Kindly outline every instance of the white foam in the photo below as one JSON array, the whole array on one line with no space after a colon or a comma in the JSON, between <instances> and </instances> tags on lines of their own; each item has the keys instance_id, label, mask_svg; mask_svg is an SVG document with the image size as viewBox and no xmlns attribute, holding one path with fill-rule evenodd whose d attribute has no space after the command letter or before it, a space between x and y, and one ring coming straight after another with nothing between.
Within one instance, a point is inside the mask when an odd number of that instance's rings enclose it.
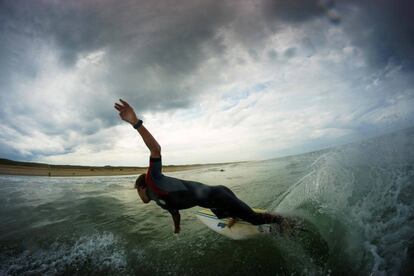
<instances>
[{"instance_id":1,"label":"white foam","mask_svg":"<svg viewBox=\"0 0 414 276\"><path fill-rule=\"evenodd\" d=\"M62 274L68 268L72 270L81 269L87 266L89 270L104 271L110 271L120 273L124 272L127 265L126 259L126 255L123 249L119 247L118 241L112 233L105 232L81 237L72 244L60 243L56 242L46 249L40 249L32 252L27 250L17 256L4 260L0 272L1 275L10 275L33 274L49 275Z\"/></svg>"}]
</instances>

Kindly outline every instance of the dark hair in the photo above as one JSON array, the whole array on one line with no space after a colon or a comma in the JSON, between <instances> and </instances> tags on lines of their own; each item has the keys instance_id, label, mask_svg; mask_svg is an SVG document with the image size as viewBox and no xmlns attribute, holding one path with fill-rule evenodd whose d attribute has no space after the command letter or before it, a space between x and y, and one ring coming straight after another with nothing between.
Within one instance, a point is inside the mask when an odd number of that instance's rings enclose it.
<instances>
[{"instance_id":1,"label":"dark hair","mask_svg":"<svg viewBox=\"0 0 414 276\"><path fill-rule=\"evenodd\" d=\"M134 188L136 188L137 190L138 187L143 188L147 187L146 186L145 177L146 179L146 174L144 173L145 174L141 174L136 180Z\"/></svg>"}]
</instances>

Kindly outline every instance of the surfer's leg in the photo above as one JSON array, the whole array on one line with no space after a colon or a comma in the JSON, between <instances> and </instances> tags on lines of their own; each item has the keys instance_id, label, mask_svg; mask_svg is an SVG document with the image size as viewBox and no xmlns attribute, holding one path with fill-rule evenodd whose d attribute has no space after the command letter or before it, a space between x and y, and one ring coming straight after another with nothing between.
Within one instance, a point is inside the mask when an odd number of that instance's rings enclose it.
<instances>
[{"instance_id":1,"label":"surfer's leg","mask_svg":"<svg viewBox=\"0 0 414 276\"><path fill-rule=\"evenodd\" d=\"M279 215L267 213L258 213L253 211L243 210L239 210L236 214L237 217L242 219L254 225L267 224L275 223L280 224L282 223L283 219L283 217Z\"/></svg>"},{"instance_id":2,"label":"surfer's leg","mask_svg":"<svg viewBox=\"0 0 414 276\"><path fill-rule=\"evenodd\" d=\"M209 209L216 215L216 217L220 219L230 217L230 213L222 209L218 208L213 208Z\"/></svg>"},{"instance_id":3,"label":"surfer's leg","mask_svg":"<svg viewBox=\"0 0 414 276\"><path fill-rule=\"evenodd\" d=\"M283 217L278 215L266 213L258 213L253 210L245 203L238 198L231 190L224 186L217 186L215 191L213 194L217 209L224 210L228 217L236 217L244 220L252 224L256 225L272 223L282 223Z\"/></svg>"},{"instance_id":4,"label":"surfer's leg","mask_svg":"<svg viewBox=\"0 0 414 276\"><path fill-rule=\"evenodd\" d=\"M252 223L255 222L255 213L249 206L239 199L237 197L230 189L224 186L220 185L219 186L215 186L213 191L211 194L211 202L213 202L214 206L211 210L215 213L218 218L229 217L237 217Z\"/></svg>"},{"instance_id":5,"label":"surfer's leg","mask_svg":"<svg viewBox=\"0 0 414 276\"><path fill-rule=\"evenodd\" d=\"M254 225L273 223L277 222L276 218L270 214L266 213L258 213L253 210L240 200L233 202L234 205L230 207L233 209L232 214L234 216L241 219L246 221Z\"/></svg>"}]
</instances>

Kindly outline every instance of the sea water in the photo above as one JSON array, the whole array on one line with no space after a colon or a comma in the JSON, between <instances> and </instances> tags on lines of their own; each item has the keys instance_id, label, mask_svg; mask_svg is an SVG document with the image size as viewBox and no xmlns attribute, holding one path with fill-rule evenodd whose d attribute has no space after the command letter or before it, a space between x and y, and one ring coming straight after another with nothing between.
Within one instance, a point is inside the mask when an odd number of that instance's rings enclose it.
<instances>
[{"instance_id":1,"label":"sea water","mask_svg":"<svg viewBox=\"0 0 414 276\"><path fill-rule=\"evenodd\" d=\"M139 200L136 190L132 189L136 176L91 177L61 178L17 176L0 176L0 275L58 275L62 274L165 275L392 275L413 273L414 245L414 128L393 134L327 150L265 161L229 164L167 174L174 177L202 182L211 185L226 185L251 206L265 209L306 220L307 229L292 236L280 235L265 235L242 241L230 240L211 231L197 220L192 209L181 211L181 234L173 235L173 223L169 214L152 203L144 204ZM166 153L163 160L169 160Z\"/></svg>"}]
</instances>

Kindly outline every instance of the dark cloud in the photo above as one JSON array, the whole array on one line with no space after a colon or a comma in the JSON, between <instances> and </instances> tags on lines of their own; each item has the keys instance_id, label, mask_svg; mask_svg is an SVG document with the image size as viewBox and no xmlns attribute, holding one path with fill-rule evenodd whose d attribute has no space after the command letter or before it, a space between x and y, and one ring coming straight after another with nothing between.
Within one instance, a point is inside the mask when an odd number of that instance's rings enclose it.
<instances>
[{"instance_id":1,"label":"dark cloud","mask_svg":"<svg viewBox=\"0 0 414 276\"><path fill-rule=\"evenodd\" d=\"M353 44L359 47L363 50L371 65L378 68L385 66L390 61L402 65L408 70L414 69L414 2L410 0L398 0L394 1L382 0L353 1L343 0L331 1L309 0L295 0L291 1L275 0L269 0L264 2L263 9L263 13L271 29L276 30L281 27L281 23L296 24L302 24L310 20L318 18L325 18L334 24L340 24L347 34L352 40ZM313 36L317 34L318 30L312 30Z\"/></svg>"},{"instance_id":2,"label":"dark cloud","mask_svg":"<svg viewBox=\"0 0 414 276\"><path fill-rule=\"evenodd\" d=\"M0 141L1 142L0 147L0 154L1 158L5 158L13 160L22 161L29 161L33 160L32 158L32 154L25 154L16 149L12 147L7 146L3 141Z\"/></svg>"},{"instance_id":3,"label":"dark cloud","mask_svg":"<svg viewBox=\"0 0 414 276\"><path fill-rule=\"evenodd\" d=\"M25 37L22 43L27 45L31 42L26 38L50 41L58 48L62 64L71 68L81 56L90 52L103 49L107 52L109 65L114 69L106 78L115 91L123 95L131 95L130 90L141 90L147 101L146 107L142 104L141 108L157 106L161 108L176 108L188 105L187 93L177 85L185 78L189 76L206 57L201 47L206 43L220 50L220 41L216 36L216 29L229 19L231 12L226 5L217 1L178 1L171 6L171 2L149 1L69 1L62 2L50 1L5 1L2 5L0 16L2 23L2 41L10 40L12 36ZM156 67L159 73L159 81L164 82L167 87L158 92L142 85L148 77L143 71ZM7 59L14 55L10 49L22 44L14 39L0 51ZM167 90L174 101L166 100L161 97ZM24 55L17 60L30 65ZM26 70L36 72L36 66L31 70L25 66ZM137 80L131 85L131 78ZM16 49L20 53L25 51Z\"/></svg>"},{"instance_id":4,"label":"dark cloud","mask_svg":"<svg viewBox=\"0 0 414 276\"><path fill-rule=\"evenodd\" d=\"M90 134L102 127L110 126L119 122L112 109L113 102L120 98L131 101L139 111L178 109L188 106L198 94L197 87L184 85L183 81L190 76L207 57L202 47L207 46L218 50L223 49L215 30L231 16L231 11L222 2L190 1L178 1L171 6L171 2L149 1L67 1L63 2L49 1L2 1L0 13L1 33L0 57L2 61L0 79L3 89L13 91L12 83L16 81L15 76L19 78L35 79L42 61L36 62L36 53L33 53L33 44L39 41L44 41L55 46L58 52L62 65L70 70L75 65L79 58L91 52L103 49L106 53L105 63L109 70L98 79L110 91L94 91L97 87L90 87L90 91L86 91L81 98L71 99L81 105L89 106L81 110L82 122L76 125L76 130L84 134ZM42 122L37 127L49 135L65 132L65 126L53 125L53 121ZM3 90L1 94L2 102L12 102L13 96ZM23 114L36 112L30 108L22 107ZM1 118L10 117L10 113L2 111ZM91 126L86 123L97 118L98 122ZM14 103L13 112L19 107Z\"/></svg>"},{"instance_id":5,"label":"dark cloud","mask_svg":"<svg viewBox=\"0 0 414 276\"><path fill-rule=\"evenodd\" d=\"M405 70L414 70L414 2L409 0L404 0L388 1L384 0L378 1L371 0L369 1L356 1L351 4L342 3L344 10L350 7L346 5L353 5L358 8L356 16L345 22L343 26L352 39L353 43L362 49L372 65L378 67L384 67L389 61L404 66Z\"/></svg>"},{"instance_id":6,"label":"dark cloud","mask_svg":"<svg viewBox=\"0 0 414 276\"><path fill-rule=\"evenodd\" d=\"M269 20L274 21L275 19L282 22L295 23L300 23L311 19L315 17L323 15L324 11L323 6L321 5L319 0L294 0L290 1L276 0L265 0L263 6L263 10L264 14Z\"/></svg>"},{"instance_id":7,"label":"dark cloud","mask_svg":"<svg viewBox=\"0 0 414 276\"><path fill-rule=\"evenodd\" d=\"M3 46L1 50L2 60L11 59L14 53L6 49L10 36L21 34L33 39L52 39L60 51L62 63L72 67L81 54L100 49L107 49L114 58L130 56L128 64L117 64L133 70L147 66L160 66L169 74L187 74L196 68L206 57L201 48L204 43L219 44L216 48L220 49L220 41L217 37L217 30L233 21L237 23L235 28L245 40L260 41L260 36L268 35L259 24L260 20L246 18L240 19L233 16L237 13L237 5L231 1L176 1L172 6L170 2L158 1L107 1L1 1L0 15ZM345 19L344 26L357 44L367 48L367 54L371 53L373 60L381 60L393 57L408 64L412 57L414 38L414 3L409 0L385 1L338 1L300 0L287 1L277 0L267 0L260 3L264 17L272 27L281 22L289 24L298 24L320 17L329 17L333 9ZM360 11L356 18L349 18L351 7L355 7ZM35 67L27 70L35 75ZM22 53L20 49L15 49L15 53ZM240 6L247 5L242 1Z\"/></svg>"}]
</instances>

